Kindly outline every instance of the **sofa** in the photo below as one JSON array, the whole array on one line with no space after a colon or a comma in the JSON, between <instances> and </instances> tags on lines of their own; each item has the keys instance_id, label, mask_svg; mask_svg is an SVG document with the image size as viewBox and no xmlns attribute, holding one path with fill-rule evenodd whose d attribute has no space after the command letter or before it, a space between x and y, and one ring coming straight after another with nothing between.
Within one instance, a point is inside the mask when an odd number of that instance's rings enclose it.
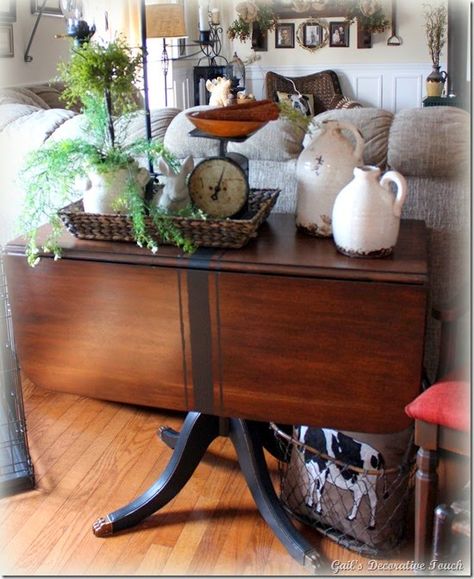
<instances>
[{"instance_id":1,"label":"sofa","mask_svg":"<svg viewBox=\"0 0 474 579\"><path fill-rule=\"evenodd\" d=\"M407 178L409 190L402 217L425 220L429 229L429 253L432 276L431 303L445 302L468 281L470 187L469 182L469 116L465 111L452 107L430 107L422 109L403 110L395 114L377 108L355 108L325 111L314 120L342 120L351 122L359 129L365 141L364 162L381 168L397 170ZM82 132L80 109L64 110L60 97L62 88L59 84L29 87L4 89L0 90L0 220L1 244L16 235L13 225L21 207L22 191L15 179L27 152L52 139L62 139ZM269 123L244 143L228 143L228 151L241 153L248 157L250 186L257 188L279 188L281 192L274 211L294 213L296 204L296 162L301 151L312 138L284 118ZM162 139L170 151L181 160L190 155L197 159L219 154L219 142L211 139L188 136L192 126L184 111L168 108L151 111L153 138ZM426 342L426 368L431 379L436 370L439 335L438 323L429 315ZM144 119L138 117L128 128L128 139L144 134Z\"/></svg>"}]
</instances>

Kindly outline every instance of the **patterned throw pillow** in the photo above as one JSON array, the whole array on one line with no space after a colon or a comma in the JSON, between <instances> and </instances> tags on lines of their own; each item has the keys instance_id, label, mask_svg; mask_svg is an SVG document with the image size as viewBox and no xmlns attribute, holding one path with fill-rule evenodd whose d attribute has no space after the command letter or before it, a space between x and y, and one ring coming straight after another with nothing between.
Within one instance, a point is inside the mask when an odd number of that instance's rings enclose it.
<instances>
[{"instance_id":1,"label":"patterned throw pillow","mask_svg":"<svg viewBox=\"0 0 474 579\"><path fill-rule=\"evenodd\" d=\"M305 115L313 117L315 113L314 112L314 99L313 95L309 94L294 94L277 91L277 98L278 102L289 101L294 109L298 110Z\"/></svg>"}]
</instances>

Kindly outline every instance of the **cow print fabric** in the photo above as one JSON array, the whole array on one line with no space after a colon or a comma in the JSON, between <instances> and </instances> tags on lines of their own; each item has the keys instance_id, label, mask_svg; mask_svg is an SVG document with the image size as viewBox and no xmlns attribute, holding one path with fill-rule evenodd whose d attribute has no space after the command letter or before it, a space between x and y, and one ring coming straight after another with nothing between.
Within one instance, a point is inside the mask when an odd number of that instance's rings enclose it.
<instances>
[{"instance_id":1,"label":"cow print fabric","mask_svg":"<svg viewBox=\"0 0 474 579\"><path fill-rule=\"evenodd\" d=\"M298 426L293 429L293 443L284 446L289 462L281 464L281 501L299 519L317 528L346 547L368 556L384 556L402 543L405 535L408 506L413 485L414 461L414 451L411 428L399 433L387 435L371 435L360 433L346 433L332 429Z\"/></svg>"}]
</instances>

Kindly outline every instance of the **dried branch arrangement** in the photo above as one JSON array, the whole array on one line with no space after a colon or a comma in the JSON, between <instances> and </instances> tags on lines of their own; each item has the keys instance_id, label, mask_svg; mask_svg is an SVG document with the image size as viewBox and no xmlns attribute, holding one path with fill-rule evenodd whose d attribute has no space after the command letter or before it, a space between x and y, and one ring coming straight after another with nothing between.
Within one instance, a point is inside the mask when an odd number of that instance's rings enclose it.
<instances>
[{"instance_id":1,"label":"dried branch arrangement","mask_svg":"<svg viewBox=\"0 0 474 579\"><path fill-rule=\"evenodd\" d=\"M424 4L425 31L428 48L431 56L433 65L438 67L442 50L446 43L447 35L447 9L445 5L442 5L434 7L428 4Z\"/></svg>"}]
</instances>

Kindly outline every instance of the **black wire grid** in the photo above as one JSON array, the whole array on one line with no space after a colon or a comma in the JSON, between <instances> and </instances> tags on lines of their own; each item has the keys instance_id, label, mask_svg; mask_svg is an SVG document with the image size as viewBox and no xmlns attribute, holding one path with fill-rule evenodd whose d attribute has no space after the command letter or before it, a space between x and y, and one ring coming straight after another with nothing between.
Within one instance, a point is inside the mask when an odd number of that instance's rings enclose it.
<instances>
[{"instance_id":1,"label":"black wire grid","mask_svg":"<svg viewBox=\"0 0 474 579\"><path fill-rule=\"evenodd\" d=\"M35 483L33 467L28 448L25 417L24 413L20 374L15 350L11 314L2 254L0 248L0 496L9 495L34 488Z\"/></svg>"}]
</instances>

